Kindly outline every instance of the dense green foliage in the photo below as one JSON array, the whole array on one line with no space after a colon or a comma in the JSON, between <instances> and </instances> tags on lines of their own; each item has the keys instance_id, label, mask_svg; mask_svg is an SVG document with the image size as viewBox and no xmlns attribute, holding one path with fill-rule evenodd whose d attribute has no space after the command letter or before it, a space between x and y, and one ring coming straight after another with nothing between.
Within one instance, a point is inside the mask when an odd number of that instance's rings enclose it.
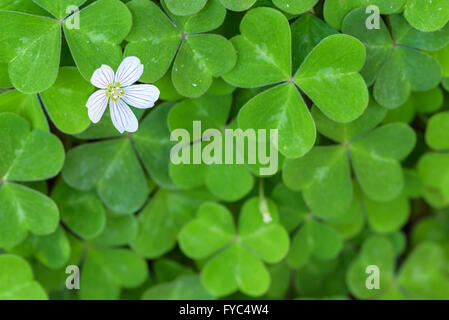
<instances>
[{"instance_id":1,"label":"dense green foliage","mask_svg":"<svg viewBox=\"0 0 449 320\"><path fill-rule=\"evenodd\" d=\"M5 0L0 2L0 214L0 299L213 299L226 298L295 299L449 299L449 1L443 0ZM271 176L260 176L261 164L175 164L170 161L170 132L182 127L191 133L194 120L202 121L202 129L278 129L278 150L273 150L279 154L279 167ZM133 109L140 123L138 132L121 134L113 126L108 111L97 125L90 122L85 104L95 88L88 81L102 63L116 69L125 56L137 56L145 67L140 82L155 84L160 90L160 100L153 109ZM66 289L67 265L78 265L81 271L80 291ZM381 12L379 29L367 29L365 22L370 16L365 7L376 4ZM374 265L380 269L380 289L368 289L366 267ZM66 7L79 6L79 28L71 28ZM192 149L208 144L205 138L184 147Z\"/></svg>"}]
</instances>

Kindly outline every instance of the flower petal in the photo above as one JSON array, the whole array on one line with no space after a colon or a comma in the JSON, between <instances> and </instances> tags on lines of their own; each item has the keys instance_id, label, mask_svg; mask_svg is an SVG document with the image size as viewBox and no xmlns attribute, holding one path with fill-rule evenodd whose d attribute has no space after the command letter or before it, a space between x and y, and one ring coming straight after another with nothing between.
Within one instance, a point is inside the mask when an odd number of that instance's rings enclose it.
<instances>
[{"instance_id":1,"label":"flower petal","mask_svg":"<svg viewBox=\"0 0 449 320\"><path fill-rule=\"evenodd\" d=\"M110 66L106 65L102 65L100 68L96 69L91 78L90 82L96 87L102 89L106 89L110 83L114 82L114 72Z\"/></svg>"},{"instance_id":2,"label":"flower petal","mask_svg":"<svg viewBox=\"0 0 449 320\"><path fill-rule=\"evenodd\" d=\"M141 76L143 72L144 68L143 64L140 62L139 58L131 56L124 59L120 65L117 71L115 78L115 82L119 82L121 87L128 86L138 81Z\"/></svg>"},{"instance_id":3,"label":"flower petal","mask_svg":"<svg viewBox=\"0 0 449 320\"><path fill-rule=\"evenodd\" d=\"M90 119L93 123L95 123L99 122L106 108L108 103L108 99L106 96L106 91L104 90L99 90L95 92L89 97L89 98L86 104L86 106L88 109L88 115Z\"/></svg>"},{"instance_id":4,"label":"flower petal","mask_svg":"<svg viewBox=\"0 0 449 320\"><path fill-rule=\"evenodd\" d=\"M112 121L114 125L121 134L125 131L129 132L133 132L137 131L138 127L138 121L136 117L129 107L121 100L115 101L111 100L110 107L110 112Z\"/></svg>"},{"instance_id":5,"label":"flower petal","mask_svg":"<svg viewBox=\"0 0 449 320\"><path fill-rule=\"evenodd\" d=\"M124 88L125 94L121 97L125 102L131 106L138 108L144 109L152 107L159 98L160 92L156 86L152 85L144 84L139 85L134 85Z\"/></svg>"}]
</instances>

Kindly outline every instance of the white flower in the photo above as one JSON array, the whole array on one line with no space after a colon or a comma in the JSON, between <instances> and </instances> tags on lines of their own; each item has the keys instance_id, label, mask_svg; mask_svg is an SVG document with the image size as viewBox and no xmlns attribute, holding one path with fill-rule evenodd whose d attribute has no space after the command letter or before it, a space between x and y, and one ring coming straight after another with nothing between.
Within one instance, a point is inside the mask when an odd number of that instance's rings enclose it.
<instances>
[{"instance_id":1,"label":"white flower","mask_svg":"<svg viewBox=\"0 0 449 320\"><path fill-rule=\"evenodd\" d=\"M123 60L115 74L111 67L107 65L103 65L94 72L90 81L96 87L100 89L92 94L89 98L86 104L89 117L93 123L99 122L108 104L109 104L111 118L114 125L120 133L126 132L135 132L138 128L138 120L128 105L138 108L144 109L152 107L159 97L160 92L156 86L145 84L133 85L142 75L144 68L140 61L137 57L128 57Z\"/></svg>"}]
</instances>

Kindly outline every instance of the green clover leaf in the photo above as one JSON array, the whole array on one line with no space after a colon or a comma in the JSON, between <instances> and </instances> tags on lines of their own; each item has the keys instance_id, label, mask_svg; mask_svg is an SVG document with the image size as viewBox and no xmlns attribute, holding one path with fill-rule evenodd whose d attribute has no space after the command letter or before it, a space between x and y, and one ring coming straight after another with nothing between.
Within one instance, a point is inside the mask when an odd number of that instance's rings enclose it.
<instances>
[{"instance_id":1,"label":"green clover leaf","mask_svg":"<svg viewBox=\"0 0 449 320\"><path fill-rule=\"evenodd\" d=\"M48 290L66 290L65 284L67 276L66 265L76 265L81 267L81 290L77 292L81 299L116 299L120 296L121 288L134 288L141 285L149 275L144 260L129 250L120 248L119 246L127 245L135 238L137 231L137 222L134 216L130 215L124 216L108 212L106 224L101 232L96 238L82 242L68 233L71 253L62 268L49 268L48 261L44 260L34 266L37 273L37 277ZM56 250L62 243L54 236L45 238L45 243L41 241L39 249L46 255L42 256L55 262L64 251ZM24 249L20 251L14 248L18 254L25 255ZM120 265L120 271L114 268ZM18 247L25 247L25 243ZM42 260L34 253L37 259Z\"/></svg>"},{"instance_id":2,"label":"green clover leaf","mask_svg":"<svg viewBox=\"0 0 449 320\"><path fill-rule=\"evenodd\" d=\"M318 106L324 112L335 120L341 122L349 122L361 115L368 103L368 93L364 81L357 72L362 68L365 57L365 49L359 41L346 35L332 35L324 39L309 53L296 73L292 75L291 56L291 43L290 28L284 15L270 8L258 8L249 11L242 20L240 27L241 34L231 39L239 54L236 67L229 73L224 76L225 80L235 86L246 87L259 87L284 82L278 86L265 91L248 102L241 110L238 117L238 123L240 128L279 129L279 151L289 159L301 156L311 149L315 141L315 126L307 107L296 87L297 86L307 94ZM268 108L265 112L259 111ZM351 94L346 93L351 90Z\"/></svg>"},{"instance_id":3,"label":"green clover leaf","mask_svg":"<svg viewBox=\"0 0 449 320\"><path fill-rule=\"evenodd\" d=\"M67 235L63 228L59 226L54 233L46 235L30 235L18 246L8 250L8 252L28 257L32 255L43 265L53 270L63 267L67 262L71 253L71 247Z\"/></svg>"},{"instance_id":4,"label":"green clover leaf","mask_svg":"<svg viewBox=\"0 0 449 320\"><path fill-rule=\"evenodd\" d=\"M83 239L91 239L99 235L104 230L106 218L105 210L101 201L95 193L91 191L82 191L69 187L61 178L54 188L51 195L52 198L56 203L60 211L61 219L68 228Z\"/></svg>"},{"instance_id":5,"label":"green clover leaf","mask_svg":"<svg viewBox=\"0 0 449 320\"><path fill-rule=\"evenodd\" d=\"M399 161L405 158L414 147L416 138L413 130L405 124L396 123L385 125L379 128L372 130L383 118L385 111L379 106L372 102L366 112L357 120L348 124L340 124L332 121L324 116L317 108L313 109L314 117L320 132L327 137L343 144L342 145L318 146L302 158L284 161L283 180L286 185L293 190L303 191L306 203L317 216L325 218L337 217L350 207L353 196L353 191L350 172L350 162L363 191L370 199L383 202L395 199L402 191L404 183L402 170ZM303 179L297 179L299 175ZM376 175L371 174L376 171Z\"/></svg>"},{"instance_id":6,"label":"green clover leaf","mask_svg":"<svg viewBox=\"0 0 449 320\"><path fill-rule=\"evenodd\" d=\"M167 123L167 119L172 106L174 106L170 103L164 103L157 106L158 107L145 118L140 125L140 129L133 136L133 141L137 151L146 169L154 181L159 185L170 190L176 188L169 175L169 165L170 149L174 146L174 142L170 141L170 132Z\"/></svg>"},{"instance_id":7,"label":"green clover leaf","mask_svg":"<svg viewBox=\"0 0 449 320\"><path fill-rule=\"evenodd\" d=\"M318 1L319 0L273 0L274 5L280 9L290 14L300 14L305 12L314 7Z\"/></svg>"},{"instance_id":8,"label":"green clover leaf","mask_svg":"<svg viewBox=\"0 0 449 320\"><path fill-rule=\"evenodd\" d=\"M13 11L19 11L38 15L51 16L50 13L34 2L33 1L25 0L5 0L7 1L3 1L0 5L0 9L4 10Z\"/></svg>"},{"instance_id":9,"label":"green clover leaf","mask_svg":"<svg viewBox=\"0 0 449 320\"><path fill-rule=\"evenodd\" d=\"M425 135L427 144L432 148L436 150L449 150L449 112L442 112L434 115L430 118Z\"/></svg>"},{"instance_id":10,"label":"green clover leaf","mask_svg":"<svg viewBox=\"0 0 449 320\"><path fill-rule=\"evenodd\" d=\"M367 61L362 71L364 77L368 85L374 84L374 96L378 103L387 108L394 108L398 107L406 102L411 91L427 91L437 86L441 80L442 70L438 62L431 56L417 49L429 49L434 50L444 47L449 41L449 25L443 30L432 33L423 33L413 29L401 15L389 15L391 26L391 35L385 23L381 20L379 29L368 30L365 26L366 15L361 7L353 11L347 15L343 22L342 28L343 32L350 34L360 39L367 48Z\"/></svg>"},{"instance_id":11,"label":"green clover leaf","mask_svg":"<svg viewBox=\"0 0 449 320\"><path fill-rule=\"evenodd\" d=\"M439 49L440 50L432 51L434 50L427 52L436 59L440 64L443 70L443 86L445 80L447 83L447 77L449 77L449 44L444 47Z\"/></svg>"},{"instance_id":12,"label":"green clover leaf","mask_svg":"<svg viewBox=\"0 0 449 320\"><path fill-rule=\"evenodd\" d=\"M56 81L60 64L62 28L74 60L81 74L88 81L93 73L102 63L117 67L122 60L122 53L119 45L128 33L131 27L131 16L128 9L120 0L100 0L80 10L80 28L73 28L66 23L69 16L66 11L67 0L55 1L38 0L38 4L50 12L55 17L40 16L22 12L0 10L0 37L7 44L0 49L0 62L8 63L9 76L14 86L23 93L34 93L43 91L51 87ZM84 1L79 0L70 4L81 5Z\"/></svg>"},{"instance_id":13,"label":"green clover leaf","mask_svg":"<svg viewBox=\"0 0 449 320\"><path fill-rule=\"evenodd\" d=\"M434 243L430 242L425 242L415 248L401 268L398 278L398 284L409 292L412 299L445 299L449 293L449 280L446 269L447 258L442 248Z\"/></svg>"},{"instance_id":14,"label":"green clover leaf","mask_svg":"<svg viewBox=\"0 0 449 320\"><path fill-rule=\"evenodd\" d=\"M297 269L310 262L314 256L322 260L332 260L338 255L342 248L343 244L342 240L344 232L340 232L329 223L322 221L312 213L304 202L303 197L300 193L289 190L283 183L279 183L273 190L272 195L273 200L279 208L279 218L281 222L289 231L293 233L291 247L287 257L288 265L293 268ZM348 224L348 220L354 220L344 216L344 219L338 219L338 222Z\"/></svg>"},{"instance_id":15,"label":"green clover leaf","mask_svg":"<svg viewBox=\"0 0 449 320\"><path fill-rule=\"evenodd\" d=\"M230 212L224 207L216 203L205 203L199 208L196 218L183 227L178 237L181 249L186 255L194 259L201 259L209 257L218 251L207 263L204 267L201 274L203 284L207 290L216 296L224 296L234 292L238 289L251 296L260 296L268 290L270 279L268 271L261 260L270 263L279 262L287 253L289 242L287 233L279 223L276 208L270 201L268 205L269 213L263 213L259 210L259 198L253 198L244 203L239 220L239 227L237 232ZM226 277L224 281L213 276L218 270ZM269 215L270 219L264 219L265 214Z\"/></svg>"},{"instance_id":16,"label":"green clover leaf","mask_svg":"<svg viewBox=\"0 0 449 320\"><path fill-rule=\"evenodd\" d=\"M308 219L298 232L294 236L292 240L291 249L289 253L288 260L289 264L294 268L298 268L304 265L312 255L315 257L326 260L332 259L336 257L342 248L342 239L336 230L329 226L313 219Z\"/></svg>"},{"instance_id":17,"label":"green clover leaf","mask_svg":"<svg viewBox=\"0 0 449 320\"><path fill-rule=\"evenodd\" d=\"M61 142L53 135L39 129L31 130L30 126L26 121L14 114L4 113L0 115L0 130L1 134L0 147L2 151L2 159L0 166L1 183L0 188L0 226L2 230L0 240L0 247L11 247L21 242L26 236L29 230L33 234L45 235L53 232L57 227L59 216L58 209L53 201L43 194L17 183L20 182L41 180L53 177L61 170L64 159L64 152Z\"/></svg>"},{"instance_id":18,"label":"green clover leaf","mask_svg":"<svg viewBox=\"0 0 449 320\"><path fill-rule=\"evenodd\" d=\"M448 166L449 156L448 152L449 148L448 138L449 114L448 112L441 112L432 116L429 120L425 135L425 138L428 145L438 152L430 152L426 153L419 159L418 166L418 171L425 185L437 191L447 201L449 201L449 170Z\"/></svg>"},{"instance_id":19,"label":"green clover leaf","mask_svg":"<svg viewBox=\"0 0 449 320\"><path fill-rule=\"evenodd\" d=\"M384 202L374 201L365 196L365 208L371 229L380 234L390 233L401 229L407 223L410 213L410 205L407 197L403 193L396 198L390 201Z\"/></svg>"},{"instance_id":20,"label":"green clover leaf","mask_svg":"<svg viewBox=\"0 0 449 320\"><path fill-rule=\"evenodd\" d=\"M244 155L237 147L237 143L231 144L234 161L232 165L226 160L229 150L230 140L235 141L245 137L245 132L233 131L234 137L227 137L225 129L236 129L235 121L226 126L231 106L231 97L227 95L223 96L207 94L200 98L185 100L174 106L168 115L168 123L170 130L186 129L190 136L189 141L180 141L179 153L189 152L190 164L183 163L177 164L171 162L169 166L169 174L174 183L181 188L186 189L205 185L216 197L226 201L234 201L240 199L250 192L254 183L250 170L254 170L256 175L260 173L256 169L263 165L258 163L249 165L237 162L238 155ZM200 146L203 154L216 145L221 154L216 156L221 158L221 164L214 160L207 164L195 164L194 156ZM202 136L197 139L194 134L192 125L193 121L201 121ZM206 131L213 128L216 132L220 132L220 136L215 135L208 138ZM270 153L277 152L271 145Z\"/></svg>"},{"instance_id":21,"label":"green clover leaf","mask_svg":"<svg viewBox=\"0 0 449 320\"><path fill-rule=\"evenodd\" d=\"M34 300L47 300L47 295L39 283L33 280L33 271L29 264L24 259L14 255L6 255L4 254L0 256L0 298L3 300L17 300L21 299Z\"/></svg>"},{"instance_id":22,"label":"green clover leaf","mask_svg":"<svg viewBox=\"0 0 449 320\"><path fill-rule=\"evenodd\" d=\"M41 107L39 101L38 96L33 94L28 95L22 93L17 90L10 90L0 94L0 112L12 112L17 114L29 122L33 128L37 128L45 131L49 131L49 126L47 120Z\"/></svg>"},{"instance_id":23,"label":"green clover leaf","mask_svg":"<svg viewBox=\"0 0 449 320\"><path fill-rule=\"evenodd\" d=\"M337 34L338 32L327 24L312 14L304 14L291 25L292 41L292 62L293 70L297 70L310 52L312 51L315 46L319 44L322 40L331 35Z\"/></svg>"},{"instance_id":24,"label":"green clover leaf","mask_svg":"<svg viewBox=\"0 0 449 320\"><path fill-rule=\"evenodd\" d=\"M9 44L1 47L0 54L0 62L8 63L9 76L13 85L21 91L25 93L35 93L49 88L56 80L59 68L59 58L61 46L61 28L58 21L46 17L30 15L26 13L16 12L0 11L0 38Z\"/></svg>"},{"instance_id":25,"label":"green clover leaf","mask_svg":"<svg viewBox=\"0 0 449 320\"><path fill-rule=\"evenodd\" d=\"M444 299L447 295L449 291L449 279L446 274L445 269L446 258L443 249L435 243L429 242L423 242L416 247L401 266L396 275L395 272L395 253L392 244L388 239L381 237L371 237L364 242L360 256L355 259L350 265L347 272L347 283L351 292L357 297L363 299L373 298L392 299ZM370 290L366 287L365 282L367 278L366 269L369 265L374 265L378 267L381 275L379 279L380 283L380 290Z\"/></svg>"},{"instance_id":26,"label":"green clover leaf","mask_svg":"<svg viewBox=\"0 0 449 320\"><path fill-rule=\"evenodd\" d=\"M65 181L68 185L76 189L83 190L91 190L95 188L100 198L108 208L119 213L128 214L135 212L144 204L148 194L148 189L143 170L136 156L132 146L130 140L126 138L108 140L84 144L70 150L67 154L67 159L62 174Z\"/></svg>"},{"instance_id":27,"label":"green clover leaf","mask_svg":"<svg viewBox=\"0 0 449 320\"><path fill-rule=\"evenodd\" d=\"M4 63L0 63L0 88L7 88L12 86L11 80L9 79L8 72L8 64Z\"/></svg>"},{"instance_id":28,"label":"green clover leaf","mask_svg":"<svg viewBox=\"0 0 449 320\"><path fill-rule=\"evenodd\" d=\"M181 16L169 15L174 20L174 24L155 3L142 0L132 0L128 5L135 23L127 39L128 44L125 50L125 56L135 55L140 57L145 69L141 80L145 82L153 82L160 79L167 71L174 60L171 77L175 88L178 92L187 97L198 97L205 93L211 85L214 77L221 76L230 70L235 65L236 55L232 44L221 35L201 33L217 28L223 22L226 11L217 0L210 0L200 12L192 16Z\"/></svg>"},{"instance_id":29,"label":"green clover leaf","mask_svg":"<svg viewBox=\"0 0 449 320\"><path fill-rule=\"evenodd\" d=\"M136 237L132 242L132 246L135 251L141 255L150 258L158 257L173 249L176 243L177 236L182 227L193 218L198 207L205 201L213 201L215 198L206 191L201 189L197 189L186 191L169 191L161 188L139 214L139 230Z\"/></svg>"},{"instance_id":30,"label":"green clover leaf","mask_svg":"<svg viewBox=\"0 0 449 320\"><path fill-rule=\"evenodd\" d=\"M365 240L363 244L359 255L349 266L347 270L346 279L349 290L357 297L363 299L371 298L377 295L380 295L386 291L390 286L394 278L395 264L395 253L392 243L386 238L378 236L372 236ZM369 290L366 285L368 274L365 272L367 267L373 265L377 266L381 275L379 279L379 284L380 290Z\"/></svg>"},{"instance_id":31,"label":"green clover leaf","mask_svg":"<svg viewBox=\"0 0 449 320\"><path fill-rule=\"evenodd\" d=\"M284 183L278 183L272 191L271 195L271 199L275 202L278 209L280 223L285 227L288 232L293 231L304 219L309 211L306 205L302 196L296 192L292 191L286 187Z\"/></svg>"},{"instance_id":32,"label":"green clover leaf","mask_svg":"<svg viewBox=\"0 0 449 320\"><path fill-rule=\"evenodd\" d=\"M445 26L449 20L449 2L442 0L418 1L419 0L408 0L404 12L404 16L413 27L419 30L427 32L435 31Z\"/></svg>"},{"instance_id":33,"label":"green clover leaf","mask_svg":"<svg viewBox=\"0 0 449 320\"><path fill-rule=\"evenodd\" d=\"M170 11L171 12L176 15L181 16L191 15L196 13L206 6L207 0L195 0L189 1L169 0L165 0L165 3L167 7Z\"/></svg>"},{"instance_id":34,"label":"green clover leaf","mask_svg":"<svg viewBox=\"0 0 449 320\"><path fill-rule=\"evenodd\" d=\"M179 277L187 275L193 275L194 273L193 269L180 263L175 260L166 258L160 258L155 261L154 268L155 277L159 283L164 282L169 282Z\"/></svg>"},{"instance_id":35,"label":"green clover leaf","mask_svg":"<svg viewBox=\"0 0 449 320\"><path fill-rule=\"evenodd\" d=\"M229 10L236 11L243 11L248 9L252 7L257 1L258 0L220 0L221 4L226 8Z\"/></svg>"},{"instance_id":36,"label":"green clover leaf","mask_svg":"<svg viewBox=\"0 0 449 320\"><path fill-rule=\"evenodd\" d=\"M16 113L30 122L35 127L48 131L48 124L39 101L40 96L44 108L51 120L60 131L69 134L75 134L85 130L89 126L90 122L85 108L85 104L93 88L79 73L75 67L62 67L55 83L48 89L44 91L39 95L30 94L24 94L16 90L6 91L0 95L0 112L12 112Z\"/></svg>"},{"instance_id":37,"label":"green clover leaf","mask_svg":"<svg viewBox=\"0 0 449 320\"><path fill-rule=\"evenodd\" d=\"M82 77L75 67L63 67L60 70L57 80L51 87L40 94L45 108L50 118L60 131L70 134L75 134L84 131L91 123L86 111L85 105L92 91L93 86L85 80Z\"/></svg>"},{"instance_id":38,"label":"green clover leaf","mask_svg":"<svg viewBox=\"0 0 449 320\"><path fill-rule=\"evenodd\" d=\"M379 9L380 14L390 14L400 12L407 0L353 0L349 1L343 0L326 0L323 12L325 21L331 26L337 30L341 30L343 21L349 12L356 8L365 7L365 8L371 5L376 5ZM368 18L368 13L365 17Z\"/></svg>"},{"instance_id":39,"label":"green clover leaf","mask_svg":"<svg viewBox=\"0 0 449 320\"><path fill-rule=\"evenodd\" d=\"M105 300L174 300L249 299L346 300L353 299L402 300L449 299L449 98L449 0L1 0L0 5L0 299ZM85 106L93 88L89 81L94 70L104 64L115 68L129 56L137 56L145 66L139 82L154 84L161 94L155 108L132 110L140 125L137 133L119 134L107 113L94 126L88 118ZM372 290L378 267L380 287ZM70 290L68 283L77 284L80 279L80 290Z\"/></svg>"},{"instance_id":40,"label":"green clover leaf","mask_svg":"<svg viewBox=\"0 0 449 320\"><path fill-rule=\"evenodd\" d=\"M355 0L349 1L343 0L326 0L324 7L324 17L327 23L337 29L341 29L342 24L345 17L349 12L356 8L364 7L363 10L370 5L374 5L378 7L381 14L387 14L398 13L404 10L404 16L413 27L421 31L430 32L438 30L444 27L449 20L449 4L443 0L427 0L423 1L417 0ZM370 14L366 14L367 19Z\"/></svg>"},{"instance_id":41,"label":"green clover leaf","mask_svg":"<svg viewBox=\"0 0 449 320\"><path fill-rule=\"evenodd\" d=\"M436 87L428 91L418 92L420 91L412 92L408 100L404 104L397 108L393 109L389 109L382 123L400 122L411 123L417 114L429 114L433 113L438 110L443 106L443 92L440 87Z\"/></svg>"},{"instance_id":42,"label":"green clover leaf","mask_svg":"<svg viewBox=\"0 0 449 320\"><path fill-rule=\"evenodd\" d=\"M172 281L168 282L161 283L154 286L145 291L142 297L143 300L210 300L214 298L210 293L205 290L198 275L185 275L178 278Z\"/></svg>"},{"instance_id":43,"label":"green clover leaf","mask_svg":"<svg viewBox=\"0 0 449 320\"><path fill-rule=\"evenodd\" d=\"M137 235L138 229L138 224L137 220L134 215L127 215L125 216L111 212L108 212L105 226L101 233L91 241L96 245L100 246L105 247L117 246L130 244Z\"/></svg>"},{"instance_id":44,"label":"green clover leaf","mask_svg":"<svg viewBox=\"0 0 449 320\"><path fill-rule=\"evenodd\" d=\"M33 2L34 2L57 18L63 18L67 15L66 8L71 5L80 7L84 2L85 4L86 0L33 0Z\"/></svg>"},{"instance_id":45,"label":"green clover leaf","mask_svg":"<svg viewBox=\"0 0 449 320\"><path fill-rule=\"evenodd\" d=\"M90 248L87 253L83 266L82 271L80 295L82 299L117 299L120 294L121 288L133 288L138 286L144 282L148 276L148 272L146 264L144 260L132 251L126 249L94 248Z\"/></svg>"}]
</instances>

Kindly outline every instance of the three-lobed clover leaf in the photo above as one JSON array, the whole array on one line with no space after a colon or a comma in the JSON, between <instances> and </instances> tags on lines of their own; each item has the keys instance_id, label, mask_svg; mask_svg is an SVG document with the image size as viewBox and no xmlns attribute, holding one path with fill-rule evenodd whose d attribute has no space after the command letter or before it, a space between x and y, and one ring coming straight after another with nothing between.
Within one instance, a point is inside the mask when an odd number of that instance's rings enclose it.
<instances>
[{"instance_id":1,"label":"three-lobed clover leaf","mask_svg":"<svg viewBox=\"0 0 449 320\"><path fill-rule=\"evenodd\" d=\"M318 146L302 158L285 160L283 171L283 181L291 190L303 191L306 203L316 215L322 218L336 218L349 208L353 197L353 188L351 178L350 161L353 168L354 173L363 191L371 200L384 202L395 199L402 191L404 184L403 173L399 161L404 159L414 147L416 139L414 131L407 125L399 123L393 123L374 129L383 118L385 114L385 110L372 101L362 117L348 124L336 123L328 118L315 107L312 112L320 133L334 141L338 141L341 145Z\"/></svg>"},{"instance_id":2,"label":"three-lobed clover leaf","mask_svg":"<svg viewBox=\"0 0 449 320\"><path fill-rule=\"evenodd\" d=\"M291 33L288 21L279 11L269 8L258 8L248 11L240 25L241 34L231 39L238 52L238 61L234 69L224 76L225 80L235 86L244 87L260 87L272 84L278 84L250 100L239 112L238 123L242 129L252 128L257 129L279 129L279 151L289 159L305 155L312 147L315 141L316 132L314 122L297 86L311 98L326 115L339 122L350 122L360 116L368 104L368 92L362 77L357 72L363 67L365 56L365 48L357 39L346 35L332 35L324 39L309 53L297 71L292 72L291 53Z\"/></svg>"},{"instance_id":3,"label":"three-lobed clover leaf","mask_svg":"<svg viewBox=\"0 0 449 320\"><path fill-rule=\"evenodd\" d=\"M367 29L365 25L366 15L361 7L349 13L344 20L342 27L343 32L359 38L365 45L367 49L367 61L361 72L369 86L374 84L373 94L377 102L387 108L395 108L405 103L412 91L427 91L437 86L441 80L442 72L440 64L433 57L418 49L436 50L445 46L449 41L449 25L441 30L430 33L419 32L411 27L401 15L393 15L389 16L391 27L391 34L386 24L381 20L379 29Z\"/></svg>"},{"instance_id":4,"label":"three-lobed clover leaf","mask_svg":"<svg viewBox=\"0 0 449 320\"><path fill-rule=\"evenodd\" d=\"M59 213L56 204L45 195L21 184L21 182L43 180L53 177L61 170L64 160L64 150L61 142L57 137L45 131L38 129L31 129L27 121L14 114L3 112L0 116L0 147L2 154L0 166L0 247L12 247L23 241L29 232L39 235L51 234L57 227L59 219Z\"/></svg>"},{"instance_id":5,"label":"three-lobed clover leaf","mask_svg":"<svg viewBox=\"0 0 449 320\"><path fill-rule=\"evenodd\" d=\"M272 263L279 262L287 253L289 245L288 234L280 224L276 209L272 202L267 203L268 212L262 212L259 206L259 198L253 198L244 203L239 218L238 231L234 225L232 216L228 209L220 204L211 202L203 204L198 210L196 218L183 227L178 237L181 250L189 257L196 260L211 257L203 268L201 274L202 283L209 292L218 297L229 295L237 290L251 296L259 296L267 292L270 282L270 275L263 262ZM216 277L217 273L221 275L220 279ZM266 215L269 215L270 219L265 219Z\"/></svg>"},{"instance_id":6,"label":"three-lobed clover leaf","mask_svg":"<svg viewBox=\"0 0 449 320\"><path fill-rule=\"evenodd\" d=\"M134 22L133 28L127 38L128 44L125 49L125 56L135 55L140 57L145 69L141 79L145 82L153 82L160 79L167 71L174 59L171 76L174 86L178 92L187 97L198 97L205 93L211 85L214 77L220 77L233 68L236 61L236 53L231 43L221 35L203 33L219 27L226 16L226 9L216 0L210 0L198 14L190 16L178 16L170 13L171 21L167 16L154 2L142 0L133 0L127 4L132 13ZM166 2L162 0L162 6L169 6ZM186 6L191 6L190 1Z\"/></svg>"},{"instance_id":7,"label":"three-lobed clover leaf","mask_svg":"<svg viewBox=\"0 0 449 320\"><path fill-rule=\"evenodd\" d=\"M61 50L61 39L63 31L66 40L79 71L85 79L89 80L94 70L102 64L106 64L117 67L122 60L122 53L120 45L130 30L132 23L131 15L125 4L118 0L99 0L81 9L79 13L80 26L72 26L69 22L71 15L65 11L68 5L82 5L85 1L81 0L73 1L57 0L59 1L35 0L35 2L50 12L52 17L38 15L17 11L8 11L0 8L0 37L5 45L0 48L0 62L8 63L9 76L14 87L24 93L34 93L43 91L51 87L56 81L59 69ZM22 9L13 7L14 10Z\"/></svg>"}]
</instances>

